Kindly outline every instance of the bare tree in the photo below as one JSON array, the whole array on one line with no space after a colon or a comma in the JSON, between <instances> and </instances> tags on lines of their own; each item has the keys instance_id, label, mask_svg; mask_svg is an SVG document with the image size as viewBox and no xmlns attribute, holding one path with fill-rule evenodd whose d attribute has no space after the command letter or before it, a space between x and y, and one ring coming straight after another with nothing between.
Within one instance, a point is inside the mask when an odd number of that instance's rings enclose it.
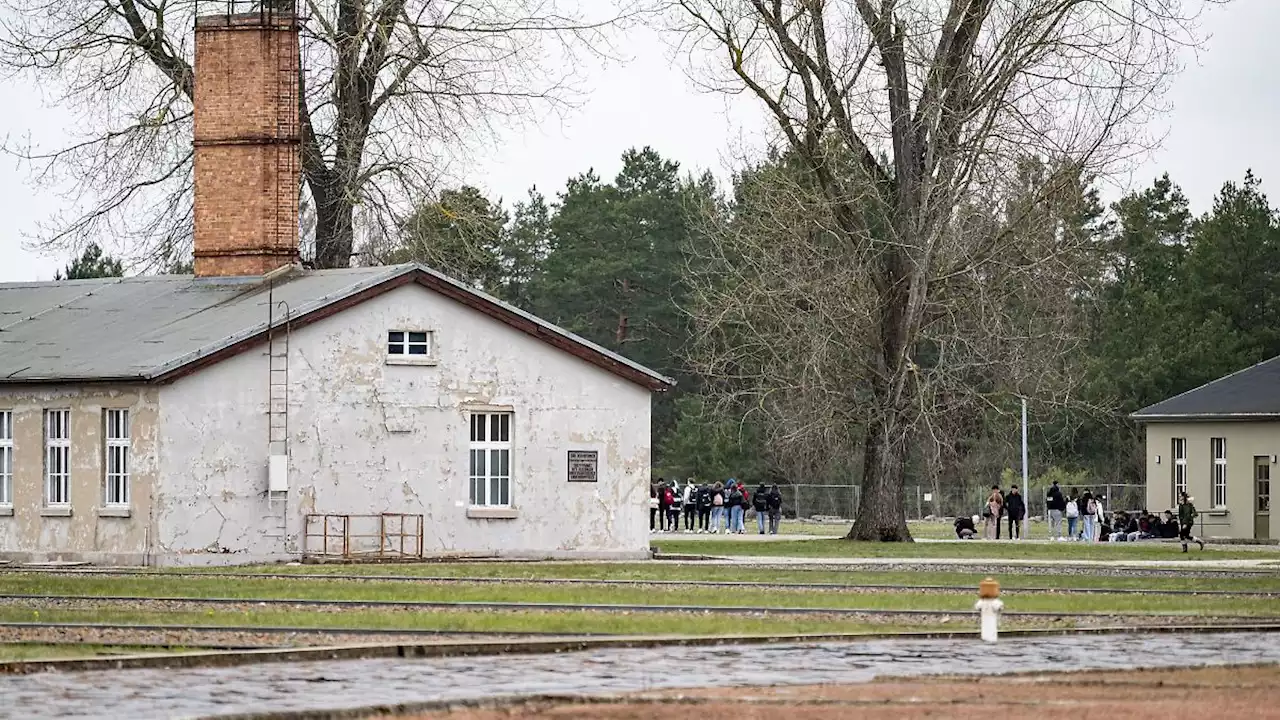
<instances>
[{"instance_id":1,"label":"bare tree","mask_svg":"<svg viewBox=\"0 0 1280 720\"><path fill-rule=\"evenodd\" d=\"M858 433L864 445L862 502L850 536L866 540L907 540L902 492L913 440L931 441L931 421L998 388L1030 395L1063 375L1052 371L1076 344L1069 313L1083 243L1040 206L1074 182L1111 169L1145 146L1142 129L1176 67L1178 50L1195 41L1194 9L1172 0L674 0L673 15L691 56L716 58L701 74L708 86L758 97L777 132L787 170L756 173L743 188L753 209L712 232L701 271L700 342L708 350L705 367L768 410L770 397L805 394L811 431ZM1049 167L1019 209L1009 207L1035 158Z\"/></svg>"},{"instance_id":2,"label":"bare tree","mask_svg":"<svg viewBox=\"0 0 1280 720\"><path fill-rule=\"evenodd\" d=\"M582 53L608 53L608 30L634 17L639 5L602 2L589 13L575 0L297 0L303 18L301 104L304 224L314 230L309 251L318 267L348 266L360 226L391 228L442 172L442 165L494 130L496 123L573 105ZM125 249L135 264L157 267L189 253L191 232L191 120L193 29L195 13L249 9L249 0L0 0L0 65L41 88L50 88L53 102L78 114L75 141L51 151L9 143L7 149L32 162L37 181L68 190L74 209L42 229L36 241L46 248L77 246L98 238Z\"/></svg>"}]
</instances>

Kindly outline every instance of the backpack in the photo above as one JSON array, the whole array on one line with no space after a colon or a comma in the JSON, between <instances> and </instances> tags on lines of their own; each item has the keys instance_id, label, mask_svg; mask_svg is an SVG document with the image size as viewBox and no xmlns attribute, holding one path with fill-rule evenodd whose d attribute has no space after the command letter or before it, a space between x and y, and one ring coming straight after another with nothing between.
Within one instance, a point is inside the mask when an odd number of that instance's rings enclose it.
<instances>
[{"instance_id":1,"label":"backpack","mask_svg":"<svg viewBox=\"0 0 1280 720\"><path fill-rule=\"evenodd\" d=\"M744 511L750 507L751 507L750 496L749 492L743 489L742 493L742 497L740 505Z\"/></svg>"},{"instance_id":2,"label":"backpack","mask_svg":"<svg viewBox=\"0 0 1280 720\"><path fill-rule=\"evenodd\" d=\"M767 510L767 496L765 493L757 492L754 497L753 503L754 509L758 512L763 512Z\"/></svg>"},{"instance_id":3,"label":"backpack","mask_svg":"<svg viewBox=\"0 0 1280 720\"><path fill-rule=\"evenodd\" d=\"M1077 502L1073 501L1068 501L1066 507L1066 517L1071 518L1077 518L1079 515Z\"/></svg>"},{"instance_id":4,"label":"backpack","mask_svg":"<svg viewBox=\"0 0 1280 720\"><path fill-rule=\"evenodd\" d=\"M705 508L711 506L711 493L709 489L710 488L702 487L697 490L696 499L696 505L701 508Z\"/></svg>"},{"instance_id":5,"label":"backpack","mask_svg":"<svg viewBox=\"0 0 1280 720\"><path fill-rule=\"evenodd\" d=\"M663 504L668 505L668 506L674 504L674 496L671 490L669 488L664 490L663 499Z\"/></svg>"},{"instance_id":6,"label":"backpack","mask_svg":"<svg viewBox=\"0 0 1280 720\"><path fill-rule=\"evenodd\" d=\"M723 494L719 492L715 492L713 500L713 506L723 506L724 502Z\"/></svg>"}]
</instances>

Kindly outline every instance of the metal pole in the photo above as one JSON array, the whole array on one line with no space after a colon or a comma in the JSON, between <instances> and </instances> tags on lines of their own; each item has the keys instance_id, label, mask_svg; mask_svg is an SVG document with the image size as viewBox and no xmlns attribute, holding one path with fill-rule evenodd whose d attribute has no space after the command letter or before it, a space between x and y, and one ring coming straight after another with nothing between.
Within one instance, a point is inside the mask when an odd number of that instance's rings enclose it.
<instances>
[{"instance_id":1,"label":"metal pole","mask_svg":"<svg viewBox=\"0 0 1280 720\"><path fill-rule=\"evenodd\" d=\"M1028 486L1028 451L1027 428L1027 405L1026 398L1022 397L1021 402L1022 480L1024 497L1030 499L1030 490ZM1029 539L1029 525L1030 507L1028 503L1026 512L1023 519L1023 539Z\"/></svg>"}]
</instances>

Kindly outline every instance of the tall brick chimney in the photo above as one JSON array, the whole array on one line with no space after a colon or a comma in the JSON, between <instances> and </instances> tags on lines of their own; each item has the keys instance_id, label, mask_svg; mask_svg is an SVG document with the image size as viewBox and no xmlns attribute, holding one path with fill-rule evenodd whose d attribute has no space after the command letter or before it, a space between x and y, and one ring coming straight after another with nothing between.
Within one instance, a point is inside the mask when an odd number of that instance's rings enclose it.
<instances>
[{"instance_id":1,"label":"tall brick chimney","mask_svg":"<svg viewBox=\"0 0 1280 720\"><path fill-rule=\"evenodd\" d=\"M298 94L299 33L293 0L258 0L251 6L243 0L200 1L195 26L194 127L194 267L196 276L258 276L298 260L299 125ZM204 12L215 8L223 13Z\"/></svg>"}]
</instances>

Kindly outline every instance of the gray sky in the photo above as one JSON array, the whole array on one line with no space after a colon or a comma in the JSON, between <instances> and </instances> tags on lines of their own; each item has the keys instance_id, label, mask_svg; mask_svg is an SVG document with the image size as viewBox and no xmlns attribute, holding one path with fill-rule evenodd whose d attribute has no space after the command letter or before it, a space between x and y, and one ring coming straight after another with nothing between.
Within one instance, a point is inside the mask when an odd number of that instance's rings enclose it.
<instances>
[{"instance_id":1,"label":"gray sky","mask_svg":"<svg viewBox=\"0 0 1280 720\"><path fill-rule=\"evenodd\" d=\"M723 178L735 159L760 148L764 125L757 106L744 97L730 99L697 91L683 73L683 65L653 33L640 31L629 34L620 46L632 60L593 71L587 79L585 102L562 119L554 117L520 130L514 130L455 165L450 174L508 202L521 199L532 184L553 199L567 178L593 167L607 180L620 168L620 154L629 147L649 145L690 170L710 169ZM1215 193L1226 180L1239 180L1251 167L1269 189L1280 182L1280 144L1275 140L1280 121L1280 93L1274 82L1273 69L1280 66L1280 44L1274 40L1274 28L1280 27L1280 0L1235 0L1232 4L1207 11L1202 28L1211 35L1199 57L1189 53L1167 99L1174 108L1157 132L1168 132L1160 149L1136 166L1127 182L1139 187L1166 170L1188 195L1197 213L1208 209ZM24 235L68 206L57 196L38 194L25 172L7 159L0 167L0 193L6 222L0 232L0 281L49 279L69 258L42 256L27 248ZM0 83L6 111L0 118L0 136L19 137L31 134L37 142L55 145L72 118L41 108L40 91L24 83Z\"/></svg>"}]
</instances>

